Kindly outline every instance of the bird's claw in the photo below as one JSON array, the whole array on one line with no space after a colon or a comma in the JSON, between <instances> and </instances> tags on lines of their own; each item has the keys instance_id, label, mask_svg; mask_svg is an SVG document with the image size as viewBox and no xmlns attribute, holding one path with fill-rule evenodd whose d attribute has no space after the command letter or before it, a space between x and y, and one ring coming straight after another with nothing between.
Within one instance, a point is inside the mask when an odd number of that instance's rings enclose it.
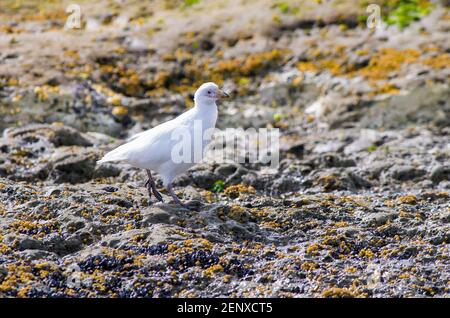
<instances>
[{"instance_id":1,"label":"bird's claw","mask_svg":"<svg viewBox=\"0 0 450 318\"><path fill-rule=\"evenodd\" d=\"M163 198L160 192L159 192L155 189L153 189L153 193L157 200L161 202L164 202Z\"/></svg>"}]
</instances>

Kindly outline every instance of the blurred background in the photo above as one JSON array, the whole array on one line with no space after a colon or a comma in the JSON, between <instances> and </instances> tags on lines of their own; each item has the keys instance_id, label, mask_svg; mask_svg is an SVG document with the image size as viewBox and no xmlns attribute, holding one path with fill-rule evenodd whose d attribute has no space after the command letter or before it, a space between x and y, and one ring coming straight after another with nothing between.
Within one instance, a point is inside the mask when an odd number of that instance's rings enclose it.
<instances>
[{"instance_id":1,"label":"blurred background","mask_svg":"<svg viewBox=\"0 0 450 318\"><path fill-rule=\"evenodd\" d=\"M169 297L173 296L306 297L417 297L448 296L449 267L450 111L450 17L448 1L405 0L368 1L338 0L309 1L253 0L56 1L0 0L0 134L0 278L0 296ZM273 175L264 174L265 164L232 164L202 163L176 182L178 194L196 209L192 212L180 211L168 204L149 206L142 171L122 165L97 166L95 161L130 135L164 122L193 106L193 95L200 83L214 81L232 95L231 99L220 103L218 127L280 128L280 165ZM79 285L67 285L72 273L66 270L73 262Z\"/></svg>"}]
</instances>

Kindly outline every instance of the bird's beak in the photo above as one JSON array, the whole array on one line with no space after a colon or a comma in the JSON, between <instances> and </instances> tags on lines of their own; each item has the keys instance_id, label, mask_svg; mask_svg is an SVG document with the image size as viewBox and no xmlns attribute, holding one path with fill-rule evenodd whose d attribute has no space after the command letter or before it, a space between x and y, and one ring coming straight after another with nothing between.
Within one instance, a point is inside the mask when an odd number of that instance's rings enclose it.
<instances>
[{"instance_id":1,"label":"bird's beak","mask_svg":"<svg viewBox=\"0 0 450 318\"><path fill-rule=\"evenodd\" d=\"M219 89L217 95L219 99L229 98L231 96L222 90L220 89Z\"/></svg>"}]
</instances>

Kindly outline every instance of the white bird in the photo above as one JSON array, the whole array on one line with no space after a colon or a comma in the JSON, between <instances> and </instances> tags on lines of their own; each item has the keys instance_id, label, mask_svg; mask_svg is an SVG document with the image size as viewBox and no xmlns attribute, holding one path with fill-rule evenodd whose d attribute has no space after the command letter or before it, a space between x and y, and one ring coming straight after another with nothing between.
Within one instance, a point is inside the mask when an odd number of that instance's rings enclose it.
<instances>
[{"instance_id":1,"label":"white bird","mask_svg":"<svg viewBox=\"0 0 450 318\"><path fill-rule=\"evenodd\" d=\"M204 133L207 129L211 129L215 128L218 114L216 100L230 96L213 83L209 82L201 85L194 94L194 107L175 118L146 131L137 134L131 137L128 142L109 152L100 160L96 163L100 164L107 162L123 162L138 168L145 169L148 175L148 179L145 185L151 198L152 193L159 201L164 202L161 194L157 191L155 183L152 176L151 171L157 172L162 179L164 187L166 188L176 203L186 207L174 193L172 183L175 177L185 172L196 163L194 159L187 162L182 162L173 159L173 148L181 143L173 137L176 131L190 134L189 140L185 140L183 146L190 147L193 145L198 145L198 140L193 140L200 137L203 150L209 141L204 139ZM201 123L201 135L194 131L198 128L198 123ZM187 148L183 147L183 151Z\"/></svg>"}]
</instances>

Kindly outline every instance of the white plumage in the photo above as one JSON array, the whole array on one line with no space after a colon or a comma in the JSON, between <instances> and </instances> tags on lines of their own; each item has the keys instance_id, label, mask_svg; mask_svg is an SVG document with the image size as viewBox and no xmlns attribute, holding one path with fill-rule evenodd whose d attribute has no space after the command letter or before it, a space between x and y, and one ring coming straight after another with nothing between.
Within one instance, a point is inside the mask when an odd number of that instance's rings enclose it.
<instances>
[{"instance_id":1,"label":"white plumage","mask_svg":"<svg viewBox=\"0 0 450 318\"><path fill-rule=\"evenodd\" d=\"M182 145L183 149L189 149L200 142L204 148L208 142L203 137L205 130L214 128L216 123L218 114L216 100L228 96L213 83L205 83L199 87L194 96L195 106L174 119L170 120L151 129L137 134L131 137L128 142L109 152L98 162L99 164L107 162L123 162L146 170L149 178L146 184L148 187L150 197L152 192L158 200L162 201L162 197L157 190L151 174L151 170L157 172L163 180L163 184L176 202L184 206L175 195L172 188L172 182L175 177L183 173L195 164L194 159L187 162L181 162L174 160L172 150L176 147L180 147L180 141L174 138L175 132L187 133L191 138L182 139ZM201 134L194 131L194 126L196 129L201 125ZM199 138L203 138L200 140L195 140Z\"/></svg>"}]
</instances>

